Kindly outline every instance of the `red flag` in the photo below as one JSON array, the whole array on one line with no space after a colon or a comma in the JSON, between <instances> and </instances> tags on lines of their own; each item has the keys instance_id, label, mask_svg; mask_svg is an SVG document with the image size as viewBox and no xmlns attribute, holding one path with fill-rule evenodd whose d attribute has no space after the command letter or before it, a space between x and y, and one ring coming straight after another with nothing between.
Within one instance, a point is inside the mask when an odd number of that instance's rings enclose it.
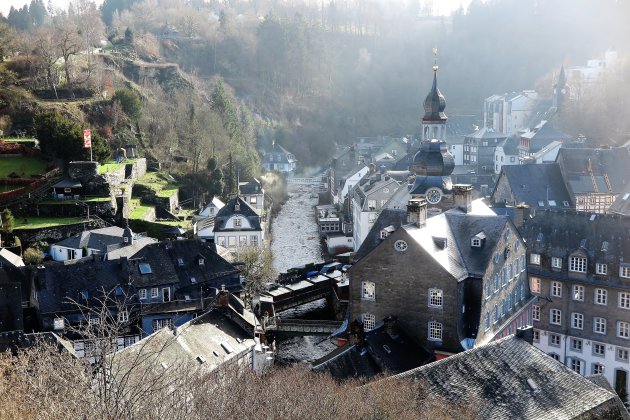
<instances>
[{"instance_id":1,"label":"red flag","mask_svg":"<svg viewBox=\"0 0 630 420\"><path fill-rule=\"evenodd\" d=\"M89 129L85 129L87 130L83 130L84 140L84 148L91 148L91 130Z\"/></svg>"}]
</instances>

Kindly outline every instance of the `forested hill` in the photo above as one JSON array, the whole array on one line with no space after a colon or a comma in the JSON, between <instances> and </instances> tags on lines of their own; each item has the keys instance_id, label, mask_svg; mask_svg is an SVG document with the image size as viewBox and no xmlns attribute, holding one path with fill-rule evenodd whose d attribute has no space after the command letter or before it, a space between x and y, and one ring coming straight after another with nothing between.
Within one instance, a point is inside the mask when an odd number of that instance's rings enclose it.
<instances>
[{"instance_id":1,"label":"forested hill","mask_svg":"<svg viewBox=\"0 0 630 420\"><path fill-rule=\"evenodd\" d=\"M460 10L449 18L431 16L431 1L361 1L199 0L105 0L99 12L110 41L128 40L139 59L154 66L177 63L196 90L202 92L199 107L206 101L212 109L212 94L216 80L223 79L226 93L234 88L232 123L225 123L225 114L216 125L212 120L199 123L209 137L216 137L210 128L219 127L220 138L242 138L240 134L228 133L237 120L241 131L255 137L259 150L268 147L273 139L292 151L304 164L321 165L334 151L336 145L348 144L358 135L415 134L418 129L422 102L431 84L432 47L438 46L439 86L446 97L448 114L481 114L482 100L491 94L535 88L551 90L550 75L564 65L579 65L613 47L625 56L629 31L624 19L630 15L630 1L626 0L508 0L474 1L467 10ZM9 23L23 31L31 32L41 26L38 19L25 19L21 10L7 16ZM150 123L140 121L140 128L151 133ZM89 1L81 1L70 13L76 13ZM232 154L243 161L244 150L235 150ZM602 107L611 107L610 101L600 100ZM165 115L164 111L155 110L156 115ZM241 143L246 148L249 140Z\"/></svg>"}]
</instances>

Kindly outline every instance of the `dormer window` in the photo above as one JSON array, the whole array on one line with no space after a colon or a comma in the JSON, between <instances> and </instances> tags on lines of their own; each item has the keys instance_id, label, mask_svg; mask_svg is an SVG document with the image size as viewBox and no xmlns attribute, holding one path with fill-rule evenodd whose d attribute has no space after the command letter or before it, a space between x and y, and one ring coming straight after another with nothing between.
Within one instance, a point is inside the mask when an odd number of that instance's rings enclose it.
<instances>
[{"instance_id":1,"label":"dormer window","mask_svg":"<svg viewBox=\"0 0 630 420\"><path fill-rule=\"evenodd\" d=\"M234 206L235 211L240 211L240 204L238 201L235 204L235 208Z\"/></svg>"},{"instance_id":2,"label":"dormer window","mask_svg":"<svg viewBox=\"0 0 630 420\"><path fill-rule=\"evenodd\" d=\"M199 258L198 261L199 266L204 266L205 264L205 259L203 258Z\"/></svg>"},{"instance_id":3,"label":"dormer window","mask_svg":"<svg viewBox=\"0 0 630 420\"><path fill-rule=\"evenodd\" d=\"M380 235L380 239L386 239L388 236L388 232L385 230L381 230Z\"/></svg>"},{"instance_id":4,"label":"dormer window","mask_svg":"<svg viewBox=\"0 0 630 420\"><path fill-rule=\"evenodd\" d=\"M481 246L481 239L476 237L473 237L471 241L471 246L476 248L480 248Z\"/></svg>"},{"instance_id":5,"label":"dormer window","mask_svg":"<svg viewBox=\"0 0 630 420\"><path fill-rule=\"evenodd\" d=\"M177 259L179 267L180 266L184 266L184 264L183 257L182 259L181 257Z\"/></svg>"},{"instance_id":6,"label":"dormer window","mask_svg":"<svg viewBox=\"0 0 630 420\"><path fill-rule=\"evenodd\" d=\"M124 238L123 236L123 243L128 243L129 241L129 237L125 236Z\"/></svg>"},{"instance_id":7,"label":"dormer window","mask_svg":"<svg viewBox=\"0 0 630 420\"><path fill-rule=\"evenodd\" d=\"M234 227L236 227L240 228L242 225L242 223L241 218L237 217L235 218L234 219Z\"/></svg>"},{"instance_id":8,"label":"dormer window","mask_svg":"<svg viewBox=\"0 0 630 420\"><path fill-rule=\"evenodd\" d=\"M575 272L584 273L586 272L587 258L579 256L574 256L570 258L569 263L569 271Z\"/></svg>"}]
</instances>

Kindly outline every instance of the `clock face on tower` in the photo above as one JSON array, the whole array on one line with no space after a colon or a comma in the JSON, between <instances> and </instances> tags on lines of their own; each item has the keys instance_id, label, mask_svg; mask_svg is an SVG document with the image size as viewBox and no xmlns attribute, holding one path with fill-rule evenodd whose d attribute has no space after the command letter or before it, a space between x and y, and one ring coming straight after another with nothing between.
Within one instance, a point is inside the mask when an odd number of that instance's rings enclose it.
<instances>
[{"instance_id":1,"label":"clock face on tower","mask_svg":"<svg viewBox=\"0 0 630 420\"><path fill-rule=\"evenodd\" d=\"M439 203L442 197L442 192L439 188L433 187L431 188L430 188L426 191L425 195L427 202L431 204L435 204Z\"/></svg>"}]
</instances>

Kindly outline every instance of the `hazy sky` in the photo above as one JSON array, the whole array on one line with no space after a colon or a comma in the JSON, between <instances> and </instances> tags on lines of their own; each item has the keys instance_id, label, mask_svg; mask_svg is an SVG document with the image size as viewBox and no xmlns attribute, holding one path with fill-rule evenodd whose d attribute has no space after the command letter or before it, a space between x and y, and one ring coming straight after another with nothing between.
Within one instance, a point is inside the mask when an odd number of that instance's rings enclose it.
<instances>
[{"instance_id":1,"label":"hazy sky","mask_svg":"<svg viewBox=\"0 0 630 420\"><path fill-rule=\"evenodd\" d=\"M463 5L465 8L472 0L434 0L435 7L438 14L450 14L451 11L456 9ZM0 12L7 16L11 6L18 8L30 3L30 0L0 0ZM52 0L55 7L63 8L66 9L71 0ZM104 0L95 0L96 3L100 5ZM44 0L44 4L48 5L48 0Z\"/></svg>"}]
</instances>

